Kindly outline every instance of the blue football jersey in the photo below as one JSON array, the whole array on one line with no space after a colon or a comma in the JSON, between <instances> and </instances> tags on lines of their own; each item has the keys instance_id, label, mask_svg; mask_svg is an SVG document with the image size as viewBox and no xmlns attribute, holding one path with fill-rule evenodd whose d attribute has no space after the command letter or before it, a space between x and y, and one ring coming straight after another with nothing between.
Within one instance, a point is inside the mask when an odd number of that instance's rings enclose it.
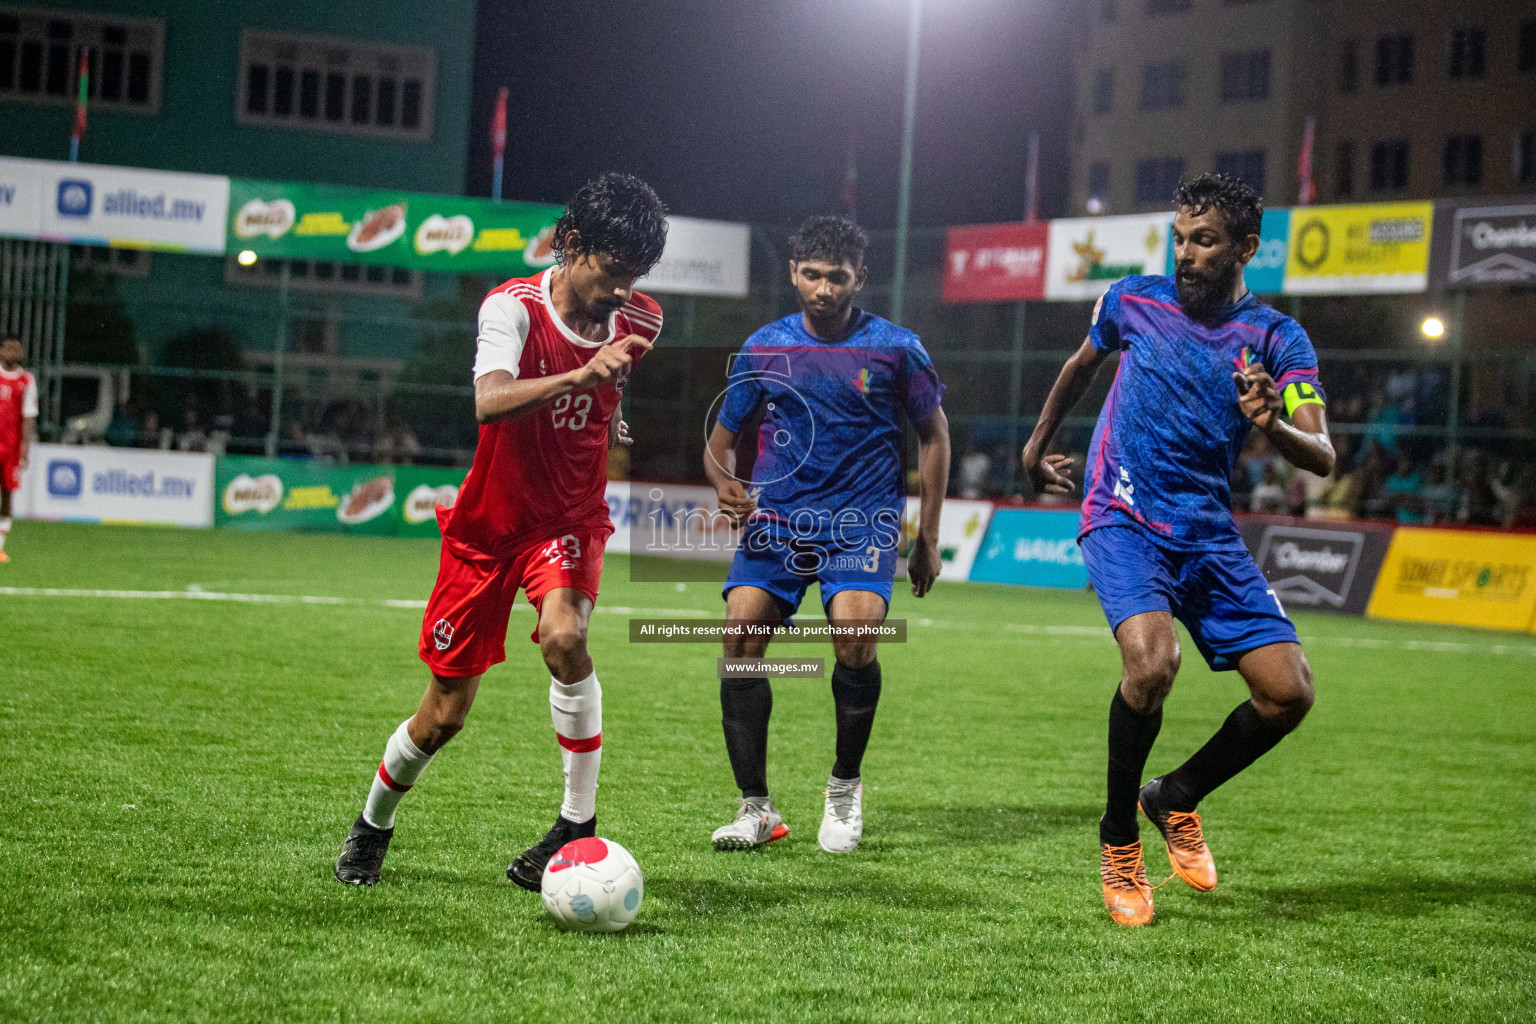
<instances>
[{"instance_id":1,"label":"blue football jersey","mask_svg":"<svg viewBox=\"0 0 1536 1024\"><path fill-rule=\"evenodd\" d=\"M1232 374L1251 362L1261 361L1285 396L1288 412L1305 403L1323 401L1315 351L1305 331L1294 320L1259 302L1251 293L1203 321L1191 319L1179 306L1174 279L1168 276L1130 276L1115 283L1096 305L1088 337L1099 351L1121 353L1115 379L1099 417L1088 455L1080 535L1104 525L1132 525L1148 532L1159 543L1180 550L1216 550L1243 547L1231 509L1230 478L1252 424L1241 412Z\"/></svg>"},{"instance_id":2,"label":"blue football jersey","mask_svg":"<svg viewBox=\"0 0 1536 1024\"><path fill-rule=\"evenodd\" d=\"M846 337L833 343L809 334L799 313L767 324L752 335L732 362L717 421L737 434L758 409L763 412L750 488L759 505L760 521L788 527L797 538L854 542L873 528L893 546L906 495L901 473L904 420L925 420L940 407L943 386L929 356L914 333L856 308Z\"/></svg>"}]
</instances>

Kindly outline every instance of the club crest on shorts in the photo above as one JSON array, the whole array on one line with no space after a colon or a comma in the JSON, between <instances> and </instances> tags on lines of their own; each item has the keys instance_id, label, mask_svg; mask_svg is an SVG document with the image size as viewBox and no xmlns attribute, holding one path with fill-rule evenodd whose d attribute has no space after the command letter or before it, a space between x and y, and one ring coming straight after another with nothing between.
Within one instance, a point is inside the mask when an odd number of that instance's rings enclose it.
<instances>
[{"instance_id":1,"label":"club crest on shorts","mask_svg":"<svg viewBox=\"0 0 1536 1024\"><path fill-rule=\"evenodd\" d=\"M433 638L437 650L444 651L448 649L453 641L455 631L453 625L444 618L438 620L433 627Z\"/></svg>"}]
</instances>

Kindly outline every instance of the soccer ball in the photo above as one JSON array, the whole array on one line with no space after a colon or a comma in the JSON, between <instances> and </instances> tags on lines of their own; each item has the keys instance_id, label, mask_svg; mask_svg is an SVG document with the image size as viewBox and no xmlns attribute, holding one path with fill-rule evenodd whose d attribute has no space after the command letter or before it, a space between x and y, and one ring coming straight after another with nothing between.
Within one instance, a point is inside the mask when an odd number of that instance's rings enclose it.
<instances>
[{"instance_id":1,"label":"soccer ball","mask_svg":"<svg viewBox=\"0 0 1536 1024\"><path fill-rule=\"evenodd\" d=\"M560 848L548 863L542 877L541 894L545 906L562 928L575 931L613 933L626 928L640 912L643 895L643 878L638 864L629 852L614 841L591 837L576 840Z\"/></svg>"}]
</instances>

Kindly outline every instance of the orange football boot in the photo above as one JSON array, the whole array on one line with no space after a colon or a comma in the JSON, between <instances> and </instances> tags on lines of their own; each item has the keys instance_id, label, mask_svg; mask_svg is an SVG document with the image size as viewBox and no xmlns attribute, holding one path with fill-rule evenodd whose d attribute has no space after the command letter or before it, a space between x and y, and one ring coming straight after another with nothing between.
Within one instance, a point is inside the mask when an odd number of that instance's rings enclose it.
<instances>
[{"instance_id":1,"label":"orange football boot","mask_svg":"<svg viewBox=\"0 0 1536 1024\"><path fill-rule=\"evenodd\" d=\"M1170 864L1176 875L1197 891L1211 891L1217 884L1217 874L1212 854L1203 837L1200 815L1196 811L1184 812L1164 808L1161 801L1164 777L1157 777L1141 789L1139 796L1139 806L1143 813L1158 829L1164 839Z\"/></svg>"},{"instance_id":2,"label":"orange football boot","mask_svg":"<svg viewBox=\"0 0 1536 1024\"><path fill-rule=\"evenodd\" d=\"M1130 845L1116 846L1101 842L1101 878L1104 903L1116 923L1128 926L1138 926L1150 923L1153 917L1153 893L1146 874L1142 853L1142 843L1138 840Z\"/></svg>"},{"instance_id":3,"label":"orange football boot","mask_svg":"<svg viewBox=\"0 0 1536 1024\"><path fill-rule=\"evenodd\" d=\"M9 563L10 559L8 555L2 550L0 550L0 564Z\"/></svg>"}]
</instances>

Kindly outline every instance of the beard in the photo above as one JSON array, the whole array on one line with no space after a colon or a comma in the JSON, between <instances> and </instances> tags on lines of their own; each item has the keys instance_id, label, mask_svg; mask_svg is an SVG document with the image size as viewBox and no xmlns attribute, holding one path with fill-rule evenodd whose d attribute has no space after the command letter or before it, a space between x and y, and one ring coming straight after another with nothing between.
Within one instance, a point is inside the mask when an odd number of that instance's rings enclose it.
<instances>
[{"instance_id":1,"label":"beard","mask_svg":"<svg viewBox=\"0 0 1536 1024\"><path fill-rule=\"evenodd\" d=\"M1197 319L1209 314L1216 309L1231 302L1243 266L1236 259L1202 273L1187 272L1182 270L1176 272L1175 282L1180 307L1191 317Z\"/></svg>"}]
</instances>

